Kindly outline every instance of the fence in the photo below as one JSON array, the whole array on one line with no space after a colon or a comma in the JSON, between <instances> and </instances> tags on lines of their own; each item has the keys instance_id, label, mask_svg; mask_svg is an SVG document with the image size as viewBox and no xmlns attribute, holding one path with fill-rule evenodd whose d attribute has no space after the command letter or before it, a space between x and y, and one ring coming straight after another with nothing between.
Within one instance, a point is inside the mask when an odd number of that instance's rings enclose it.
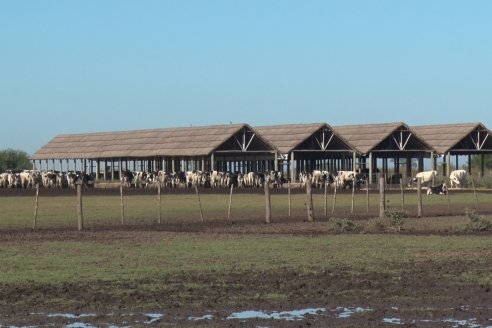
<instances>
[{"instance_id":1,"label":"fence","mask_svg":"<svg viewBox=\"0 0 492 328\"><path fill-rule=\"evenodd\" d=\"M121 188L104 190L79 188L75 191L60 192L47 189L38 189L27 191L21 196L10 190L2 190L0 198L0 229L23 228L57 227L82 230L89 224L90 227L105 226L183 224L244 221L251 222L310 221L326 221L334 217L359 219L380 217L389 208L402 210L415 217L463 214L467 208L474 208L484 213L492 212L492 194L487 191L476 189L472 179L472 190L451 191L447 196L423 195L419 201L418 189L405 189L402 182L399 188L389 188L381 180L379 192L362 189L341 190L326 188L316 189L308 184L302 188L296 188L289 184L279 189L272 189L270 185L262 189L239 190L232 187L226 190L217 190L193 188L180 190L159 188L142 190Z\"/></svg>"}]
</instances>

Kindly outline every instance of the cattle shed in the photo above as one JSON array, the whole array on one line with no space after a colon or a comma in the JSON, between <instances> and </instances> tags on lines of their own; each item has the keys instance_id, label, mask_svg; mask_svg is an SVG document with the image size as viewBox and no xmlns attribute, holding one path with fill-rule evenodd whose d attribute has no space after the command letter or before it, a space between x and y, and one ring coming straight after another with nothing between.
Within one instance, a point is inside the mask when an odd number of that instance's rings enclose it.
<instances>
[{"instance_id":1,"label":"cattle shed","mask_svg":"<svg viewBox=\"0 0 492 328\"><path fill-rule=\"evenodd\" d=\"M149 171L166 170L170 172L193 170L218 170L239 172L271 170L275 168L277 150L248 124L212 125L211 126L168 128L141 130L58 135L32 155L33 166L38 169L66 171L77 170L95 174L96 179L113 180L119 178L119 172L126 170L139 171Z\"/></svg>"},{"instance_id":2,"label":"cattle shed","mask_svg":"<svg viewBox=\"0 0 492 328\"><path fill-rule=\"evenodd\" d=\"M459 169L459 156L466 156L468 160L468 170L471 175L471 156L481 156L481 161L480 176L484 176L484 154L492 154L492 142L491 131L485 127L482 123L463 123L461 124L446 124L434 125L412 126L413 131L422 139L424 140L434 148L439 156L443 156L443 175L449 176L452 166L452 156L455 155L455 168Z\"/></svg>"},{"instance_id":3,"label":"cattle shed","mask_svg":"<svg viewBox=\"0 0 492 328\"><path fill-rule=\"evenodd\" d=\"M332 127L325 123L314 123L310 124L293 124L266 126L258 126L254 128L271 144L278 150L278 160L282 171L288 174L292 182L295 182L297 174L302 171L325 170L330 171L343 170L347 169L351 170L355 168L354 164L357 154L354 148L350 146L348 142L335 132Z\"/></svg>"},{"instance_id":4,"label":"cattle shed","mask_svg":"<svg viewBox=\"0 0 492 328\"><path fill-rule=\"evenodd\" d=\"M393 123L373 124L355 125L335 126L334 131L355 148L358 153L362 155L359 164L360 168L367 171L370 185L375 180L376 171L388 176L388 160L393 159L395 174L400 175L400 166L404 165L406 167L405 174L408 177L412 175L412 159L418 159L418 170L422 172L424 164L423 162L424 158L433 158L436 150L428 143L417 135L408 125L402 122L397 122ZM379 158L381 161L381 167L376 166Z\"/></svg>"}]
</instances>

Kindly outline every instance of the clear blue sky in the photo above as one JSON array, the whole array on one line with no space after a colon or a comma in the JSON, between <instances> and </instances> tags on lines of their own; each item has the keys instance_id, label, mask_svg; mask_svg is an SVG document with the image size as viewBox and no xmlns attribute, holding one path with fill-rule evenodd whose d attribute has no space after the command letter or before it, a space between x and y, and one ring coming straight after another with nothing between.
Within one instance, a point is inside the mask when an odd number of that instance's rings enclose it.
<instances>
[{"instance_id":1,"label":"clear blue sky","mask_svg":"<svg viewBox=\"0 0 492 328\"><path fill-rule=\"evenodd\" d=\"M9 147L33 153L57 134L245 122L256 125L325 121L332 125L403 121L411 125L480 121L492 129L492 1L326 1L187 1L183 0L167 1L6 1L0 1L0 150Z\"/></svg>"}]
</instances>

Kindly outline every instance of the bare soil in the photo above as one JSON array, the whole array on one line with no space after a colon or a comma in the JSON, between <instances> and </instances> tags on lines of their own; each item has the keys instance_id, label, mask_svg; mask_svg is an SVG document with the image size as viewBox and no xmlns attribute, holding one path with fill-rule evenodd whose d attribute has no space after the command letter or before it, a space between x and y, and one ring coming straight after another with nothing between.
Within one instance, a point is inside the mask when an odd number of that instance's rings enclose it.
<instances>
[{"instance_id":1,"label":"bare soil","mask_svg":"<svg viewBox=\"0 0 492 328\"><path fill-rule=\"evenodd\" d=\"M405 263L397 270L404 273L398 276L368 272L354 273L349 267L338 267L334 270L314 268L308 273L297 272L287 268L271 271L259 271L219 273L185 272L174 275L160 275L151 280L121 281L96 281L89 284L77 283L64 283L11 285L0 282L0 325L47 325L61 326L76 321L106 327L110 324L121 326L218 326L319 327L384 326L383 318L398 318L407 326L444 327L453 326L448 320L470 320L482 326L492 325L492 293L490 284L481 285L449 278L463 275L468 270L464 261L436 262L430 260ZM326 219L319 219L315 222L303 222L304 217L282 218L268 225L256 219L235 216L236 221L210 220L203 222L168 222L158 225L143 221L139 224L120 226L102 222L89 227L86 232L67 231L65 227L33 232L0 230L0 240L9 242L54 241L77 240L91 242L111 243L121 239L130 240L159 239L170 234L192 235L198 233L211 239L217 239L229 234L271 234L314 235L327 234ZM223 320L233 312L247 310L279 311L309 308L334 309L338 307L361 307L369 310L343 318L338 317L336 311L329 310L294 321L257 319L243 320ZM425 213L429 216L448 215L448 206L434 206ZM47 314L61 312L75 314L97 314L77 319L62 317L47 317ZM94 189L87 192L96 195L119 194L115 189ZM0 196L17 196L25 194L25 190L0 190ZM214 316L211 320L189 321L190 315L199 317L207 314ZM53 196L66 195L75 191L43 190ZM163 313L163 317L153 323L145 313ZM480 213L492 213L492 204L481 204ZM351 215L346 216L356 220L374 216L366 213ZM271 301L269 295L288 295L283 299ZM155 193L155 190L130 190L135 193ZM435 230L419 233L436 234ZM445 230L438 234L451 234ZM114 290L124 291L115 295ZM401 233L414 234L405 230Z\"/></svg>"}]
</instances>

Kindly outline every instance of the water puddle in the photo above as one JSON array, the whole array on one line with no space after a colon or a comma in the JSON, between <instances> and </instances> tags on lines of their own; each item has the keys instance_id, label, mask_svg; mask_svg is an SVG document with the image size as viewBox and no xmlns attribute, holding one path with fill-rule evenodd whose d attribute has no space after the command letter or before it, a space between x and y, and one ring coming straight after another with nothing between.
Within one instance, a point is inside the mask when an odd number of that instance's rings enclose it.
<instances>
[{"instance_id":1,"label":"water puddle","mask_svg":"<svg viewBox=\"0 0 492 328\"><path fill-rule=\"evenodd\" d=\"M205 315L198 317L191 316L189 317L188 318L189 321L193 321L208 320L213 320L214 318L214 316L210 314L206 314L208 315Z\"/></svg>"},{"instance_id":2,"label":"water puddle","mask_svg":"<svg viewBox=\"0 0 492 328\"><path fill-rule=\"evenodd\" d=\"M112 328L124 328L148 326L150 327L158 325L167 316L162 313L127 313L117 314L111 313L107 314L85 313L56 313L29 313L33 322L43 322L43 326L59 326L59 319L67 321L63 327L68 328L90 328L102 326ZM275 311L249 310L234 312L224 317L218 317L209 313L202 315L184 317L174 317L176 323L184 321L193 322L207 320L207 321L236 320L245 321L254 319L295 321L307 319L307 317L315 318L321 316L335 320L346 320L357 314L373 311L375 309L360 307L338 307L334 308L321 307L317 308L296 309L289 311ZM475 318L463 319L448 317L427 319L423 318L403 319L396 316L380 318L381 325L421 325L431 327L435 325L459 328L463 327L472 328L492 328L492 317L486 323ZM0 317L0 328L37 328L41 326L25 326L5 325L6 318ZM463 306L453 310L458 309L464 312L470 311L469 307ZM391 307L387 310L399 312L399 307ZM174 320L167 318L170 323ZM106 324L100 322L106 320ZM476 308L482 310L485 308Z\"/></svg>"},{"instance_id":3,"label":"water puddle","mask_svg":"<svg viewBox=\"0 0 492 328\"><path fill-rule=\"evenodd\" d=\"M345 319L350 317L356 313L361 313L369 311L373 311L372 309L359 307L338 307L333 311L335 311L339 312L337 316L339 318Z\"/></svg>"},{"instance_id":4,"label":"water puddle","mask_svg":"<svg viewBox=\"0 0 492 328\"><path fill-rule=\"evenodd\" d=\"M269 313L264 311L250 310L238 312L233 313L226 318L226 320L232 320L237 319L241 320L254 319L260 319L283 320L303 320L306 315L316 315L322 312L326 312L326 308L308 308L299 310L285 311L280 312L274 311Z\"/></svg>"}]
</instances>

